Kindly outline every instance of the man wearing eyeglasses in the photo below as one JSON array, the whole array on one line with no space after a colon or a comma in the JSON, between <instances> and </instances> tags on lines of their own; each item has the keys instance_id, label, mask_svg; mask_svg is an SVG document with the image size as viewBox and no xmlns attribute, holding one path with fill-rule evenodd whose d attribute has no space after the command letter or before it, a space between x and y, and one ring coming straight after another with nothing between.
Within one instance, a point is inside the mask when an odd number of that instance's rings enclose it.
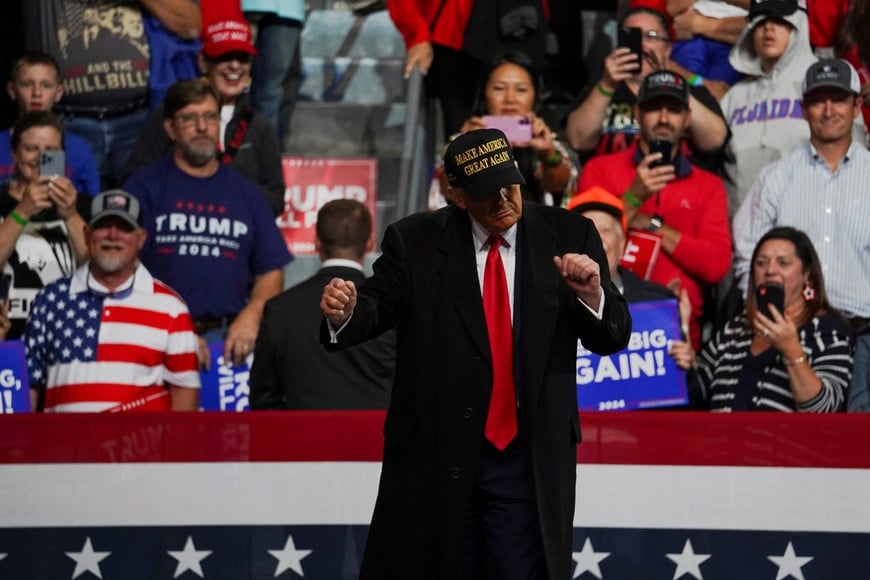
<instances>
[{"instance_id":1,"label":"man wearing eyeglasses","mask_svg":"<svg viewBox=\"0 0 870 580\"><path fill-rule=\"evenodd\" d=\"M140 254L143 262L154 275L174 287L187 302L200 340L200 364L206 368L210 365L208 343L224 340L223 359L238 365L250 354L254 346L265 302L283 289L283 268L291 259L266 199L254 183L218 159L218 135L220 127L219 96L207 81L197 79L178 83L170 88L164 101L163 127L173 144L170 155L135 172L125 184L125 189L138 198L142 206L143 225L148 232L148 238Z\"/></svg>"},{"instance_id":2,"label":"man wearing eyeglasses","mask_svg":"<svg viewBox=\"0 0 870 580\"><path fill-rule=\"evenodd\" d=\"M641 132L639 120L632 114L641 82L649 73L661 70L671 70L687 78L691 86L689 107L693 112L687 135L687 142L683 152L693 163L711 171L720 172L723 162L721 153L728 137L728 128L720 108L712 94L703 85L704 80L690 73L669 59L671 47L666 16L652 9L642 7L629 10L620 23L621 27L641 29L641 59L625 46L617 46L605 59L602 77L581 99L578 106L567 116L566 135L571 145L584 159L598 154L616 153L630 148Z\"/></svg>"}]
</instances>

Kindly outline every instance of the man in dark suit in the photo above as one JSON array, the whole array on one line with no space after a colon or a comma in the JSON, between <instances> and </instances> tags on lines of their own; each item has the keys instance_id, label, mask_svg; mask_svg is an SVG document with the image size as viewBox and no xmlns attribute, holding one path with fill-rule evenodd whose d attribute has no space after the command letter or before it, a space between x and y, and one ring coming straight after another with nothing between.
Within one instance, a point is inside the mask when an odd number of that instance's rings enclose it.
<instances>
[{"instance_id":1,"label":"man in dark suit","mask_svg":"<svg viewBox=\"0 0 870 580\"><path fill-rule=\"evenodd\" d=\"M362 285L365 279L363 267L365 254L373 249L372 218L366 207L356 200L339 199L327 203L318 212L315 245L323 265L314 276L287 290L266 303L256 343L250 384L252 409L375 409L387 407L394 374L395 348L395 331L390 331L373 340L338 353L327 353L318 342L322 315L312 306L318 302L325 284L337 277Z\"/></svg>"},{"instance_id":2,"label":"man in dark suit","mask_svg":"<svg viewBox=\"0 0 870 580\"><path fill-rule=\"evenodd\" d=\"M591 221L565 210L522 202L520 188L523 181L503 132L483 128L457 137L445 151L444 167L454 205L435 212L409 216L388 227L373 274L364 287L336 278L325 287L320 306L325 318L320 339L330 348L340 349L397 327L397 373L384 428L385 442L380 487L359 578L382 580L467 579L534 580L570 578L576 471L576 445L580 440L576 385L576 341L602 355L620 350L629 342L630 319L625 302L610 280L602 244ZM508 323L494 332L504 313Z\"/></svg>"}]
</instances>

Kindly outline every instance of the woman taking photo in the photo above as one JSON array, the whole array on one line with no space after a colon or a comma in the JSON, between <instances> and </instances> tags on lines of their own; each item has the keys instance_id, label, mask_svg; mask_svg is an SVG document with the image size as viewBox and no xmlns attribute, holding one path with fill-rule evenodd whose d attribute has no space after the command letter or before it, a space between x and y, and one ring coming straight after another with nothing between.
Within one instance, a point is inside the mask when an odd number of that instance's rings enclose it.
<instances>
[{"instance_id":1,"label":"woman taking photo","mask_svg":"<svg viewBox=\"0 0 870 580\"><path fill-rule=\"evenodd\" d=\"M40 175L40 158L45 151L63 149L63 128L58 118L48 111L34 111L19 118L13 125L11 139L14 167L14 174L11 181L0 186L0 268L13 274L8 314L11 324L5 338L18 338L22 335L31 303L36 294L45 284L73 273L77 266L87 260L88 253L84 238L85 219L81 215L89 213L88 196L79 196L71 181L63 175Z\"/></svg>"},{"instance_id":2,"label":"woman taking photo","mask_svg":"<svg viewBox=\"0 0 870 580\"><path fill-rule=\"evenodd\" d=\"M476 114L465 121L461 128L461 133L488 127L500 128L507 136L513 149L514 156L526 181L522 188L524 199L550 205L560 205L573 194L578 172L566 148L555 139L555 134L535 112L538 103L540 91L539 75L534 72L531 60L522 52L509 52L498 57L480 89ZM436 202L430 206L439 206L444 204Z\"/></svg>"},{"instance_id":3,"label":"woman taking photo","mask_svg":"<svg viewBox=\"0 0 870 580\"><path fill-rule=\"evenodd\" d=\"M674 342L670 352L679 367L689 371L690 387L702 404L715 411L764 410L772 411L831 412L844 409L852 362L851 328L827 303L820 262L809 238L802 232L790 227L776 227L763 236L754 249L745 312L729 322L718 332L697 357L688 342ZM782 310L771 299L769 308L760 303L778 294L777 288L782 288Z\"/></svg>"}]
</instances>

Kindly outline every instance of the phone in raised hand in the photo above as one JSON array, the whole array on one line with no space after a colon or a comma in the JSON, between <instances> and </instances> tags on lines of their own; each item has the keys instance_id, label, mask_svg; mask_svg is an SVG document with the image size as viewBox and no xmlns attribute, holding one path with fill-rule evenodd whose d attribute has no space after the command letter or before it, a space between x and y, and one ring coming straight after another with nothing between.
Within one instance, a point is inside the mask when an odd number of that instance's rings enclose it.
<instances>
[{"instance_id":1,"label":"phone in raised hand","mask_svg":"<svg viewBox=\"0 0 870 580\"><path fill-rule=\"evenodd\" d=\"M784 313L784 288L782 284L776 283L768 283L759 285L756 289L756 310L760 312L770 319L774 319L769 305L774 305L781 315Z\"/></svg>"},{"instance_id":2,"label":"phone in raised hand","mask_svg":"<svg viewBox=\"0 0 870 580\"><path fill-rule=\"evenodd\" d=\"M39 164L39 176L61 176L65 175L65 154L64 150L45 150L40 153Z\"/></svg>"},{"instance_id":3,"label":"phone in raised hand","mask_svg":"<svg viewBox=\"0 0 870 580\"><path fill-rule=\"evenodd\" d=\"M510 143L527 143L531 141L532 137L532 122L530 118L525 116L488 116L483 117L486 127L499 129L504 133Z\"/></svg>"},{"instance_id":4,"label":"phone in raised hand","mask_svg":"<svg viewBox=\"0 0 870 580\"><path fill-rule=\"evenodd\" d=\"M622 27L618 30L617 47L627 47L631 52L637 56L637 68L640 69L643 56L642 43L642 29L637 27Z\"/></svg>"}]
</instances>

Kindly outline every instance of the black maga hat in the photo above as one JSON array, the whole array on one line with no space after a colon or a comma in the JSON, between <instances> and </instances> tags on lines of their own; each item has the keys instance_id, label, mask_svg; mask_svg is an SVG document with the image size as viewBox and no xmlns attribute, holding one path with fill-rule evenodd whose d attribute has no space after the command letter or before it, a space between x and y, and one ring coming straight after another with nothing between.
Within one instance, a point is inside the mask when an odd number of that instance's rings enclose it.
<instances>
[{"instance_id":1,"label":"black maga hat","mask_svg":"<svg viewBox=\"0 0 870 580\"><path fill-rule=\"evenodd\" d=\"M449 143L444 154L444 168L449 184L454 187L461 187L473 200L484 201L504 186L526 183L519 170L507 138L503 132L497 129L488 128L471 131L461 134Z\"/></svg>"}]
</instances>

